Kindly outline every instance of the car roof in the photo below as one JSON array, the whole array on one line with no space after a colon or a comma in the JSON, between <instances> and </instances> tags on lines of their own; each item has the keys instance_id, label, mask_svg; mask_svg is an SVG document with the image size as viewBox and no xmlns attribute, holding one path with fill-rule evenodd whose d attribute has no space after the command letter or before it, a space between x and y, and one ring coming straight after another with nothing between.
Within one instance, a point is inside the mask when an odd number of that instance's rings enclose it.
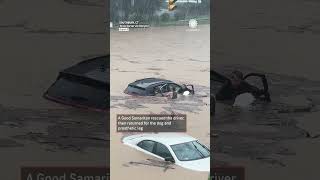
<instances>
[{"instance_id":1,"label":"car roof","mask_svg":"<svg viewBox=\"0 0 320 180\"><path fill-rule=\"evenodd\" d=\"M137 86L142 88L146 88L153 85L164 83L172 83L172 81L158 78L147 78L143 79L137 80L134 82L129 84L132 85Z\"/></svg>"},{"instance_id":2,"label":"car roof","mask_svg":"<svg viewBox=\"0 0 320 180\"><path fill-rule=\"evenodd\" d=\"M167 145L172 145L179 144L183 143L198 140L184 133L151 133L149 134L142 134L137 136L137 138L139 138L142 140L150 140L154 141Z\"/></svg>"},{"instance_id":3,"label":"car roof","mask_svg":"<svg viewBox=\"0 0 320 180\"><path fill-rule=\"evenodd\" d=\"M104 84L109 83L109 79L106 75L108 70L107 63L111 57L108 55L105 56L100 56L89 59L82 61L75 65L61 71L60 74L65 75L70 75L78 77L82 79L86 79L94 81L97 81Z\"/></svg>"}]
</instances>

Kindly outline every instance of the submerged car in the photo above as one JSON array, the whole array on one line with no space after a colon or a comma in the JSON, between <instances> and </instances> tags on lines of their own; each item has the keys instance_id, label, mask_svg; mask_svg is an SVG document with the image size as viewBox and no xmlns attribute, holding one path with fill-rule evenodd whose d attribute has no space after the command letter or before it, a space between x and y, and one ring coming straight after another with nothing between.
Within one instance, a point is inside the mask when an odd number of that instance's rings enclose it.
<instances>
[{"instance_id":1,"label":"submerged car","mask_svg":"<svg viewBox=\"0 0 320 180\"><path fill-rule=\"evenodd\" d=\"M209 172L210 168L210 150L206 146L202 144L196 139L190 136L183 133L158 133L156 134L144 134L128 136L122 139L124 144L134 148L142 152L157 158L167 161L171 162L181 167L196 171L200 171Z\"/></svg>"},{"instance_id":2,"label":"submerged car","mask_svg":"<svg viewBox=\"0 0 320 180\"><path fill-rule=\"evenodd\" d=\"M100 56L98 57L92 58L81 62L60 72L56 80L49 88L44 94L45 98L56 102L77 107L84 108L97 111L106 111L108 104L108 80L107 63L110 56Z\"/></svg>"},{"instance_id":3,"label":"submerged car","mask_svg":"<svg viewBox=\"0 0 320 180\"><path fill-rule=\"evenodd\" d=\"M258 100L267 102L271 102L271 97L270 97L268 81L267 80L266 75L259 73L249 73L240 78L241 86L241 88L237 88L234 90L236 88L231 89L224 88L226 94L231 94L227 96L232 96L233 91L237 91L236 93L240 93L235 97L234 102L239 99L239 101L245 100L249 102L249 97L251 100L251 102ZM219 91L226 85L231 84L231 80L233 75L230 77L221 74L211 69L210 74L210 78L212 91L211 96L215 95L215 100L219 101L228 100L228 97L227 99L223 98L218 98ZM240 71L239 72L242 74Z\"/></svg>"},{"instance_id":4,"label":"submerged car","mask_svg":"<svg viewBox=\"0 0 320 180\"><path fill-rule=\"evenodd\" d=\"M194 94L194 89L193 85L191 85L181 84L181 85L169 80L157 78L147 78L143 79L137 80L129 84L127 88L125 89L124 93L131 95L146 96L165 96L167 92L168 93L174 91L179 94L186 94L186 95L190 94Z\"/></svg>"}]
</instances>

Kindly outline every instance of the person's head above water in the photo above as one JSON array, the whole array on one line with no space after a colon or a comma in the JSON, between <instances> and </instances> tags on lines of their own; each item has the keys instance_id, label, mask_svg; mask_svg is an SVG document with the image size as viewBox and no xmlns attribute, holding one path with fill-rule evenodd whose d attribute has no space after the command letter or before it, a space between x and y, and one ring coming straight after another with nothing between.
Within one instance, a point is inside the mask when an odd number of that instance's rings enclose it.
<instances>
[{"instance_id":1,"label":"person's head above water","mask_svg":"<svg viewBox=\"0 0 320 180\"><path fill-rule=\"evenodd\" d=\"M232 86L236 87L240 85L243 80L243 73L237 70L235 70L230 74L230 78Z\"/></svg>"}]
</instances>

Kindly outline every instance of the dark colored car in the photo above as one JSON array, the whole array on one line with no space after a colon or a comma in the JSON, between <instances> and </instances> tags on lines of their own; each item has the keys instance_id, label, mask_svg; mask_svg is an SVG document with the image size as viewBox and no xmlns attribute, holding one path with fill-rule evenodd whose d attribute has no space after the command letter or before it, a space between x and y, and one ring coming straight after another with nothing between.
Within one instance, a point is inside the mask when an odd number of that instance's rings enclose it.
<instances>
[{"instance_id":1,"label":"dark colored car","mask_svg":"<svg viewBox=\"0 0 320 180\"><path fill-rule=\"evenodd\" d=\"M181 85L169 80L162 79L158 78L147 78L143 79L137 80L129 84L127 88L125 89L124 93L132 95L147 96L163 96L167 93L174 91L178 93L178 94L182 94L187 91L191 94L194 94L194 89L193 85L187 85L183 84Z\"/></svg>"},{"instance_id":2,"label":"dark colored car","mask_svg":"<svg viewBox=\"0 0 320 180\"><path fill-rule=\"evenodd\" d=\"M61 71L58 76L56 80L49 88L44 94L44 97L50 100L60 103L73 106L92 110L101 111L106 111L107 109L109 99L108 92L108 68L108 64L109 56L101 56L97 57L83 61L71 67Z\"/></svg>"}]
</instances>

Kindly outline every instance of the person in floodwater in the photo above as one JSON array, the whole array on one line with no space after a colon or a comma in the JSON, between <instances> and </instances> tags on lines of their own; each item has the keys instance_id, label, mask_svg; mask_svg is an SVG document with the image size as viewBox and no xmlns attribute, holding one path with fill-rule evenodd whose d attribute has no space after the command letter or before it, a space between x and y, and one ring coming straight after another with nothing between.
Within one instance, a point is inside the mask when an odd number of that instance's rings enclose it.
<instances>
[{"instance_id":1,"label":"person in floodwater","mask_svg":"<svg viewBox=\"0 0 320 180\"><path fill-rule=\"evenodd\" d=\"M169 86L170 90L167 96L171 98L172 99L177 99L178 95L176 88L176 87Z\"/></svg>"},{"instance_id":2,"label":"person in floodwater","mask_svg":"<svg viewBox=\"0 0 320 180\"><path fill-rule=\"evenodd\" d=\"M266 96L268 97L264 99L267 101L270 101L269 94L266 94L267 92L249 84L249 83L244 80L244 77L242 72L236 70L231 73L231 74L224 84L219 90L216 95L216 100L224 101L225 100L230 100L234 101L237 96L244 93L251 93L254 97L258 99L262 96Z\"/></svg>"}]
</instances>

